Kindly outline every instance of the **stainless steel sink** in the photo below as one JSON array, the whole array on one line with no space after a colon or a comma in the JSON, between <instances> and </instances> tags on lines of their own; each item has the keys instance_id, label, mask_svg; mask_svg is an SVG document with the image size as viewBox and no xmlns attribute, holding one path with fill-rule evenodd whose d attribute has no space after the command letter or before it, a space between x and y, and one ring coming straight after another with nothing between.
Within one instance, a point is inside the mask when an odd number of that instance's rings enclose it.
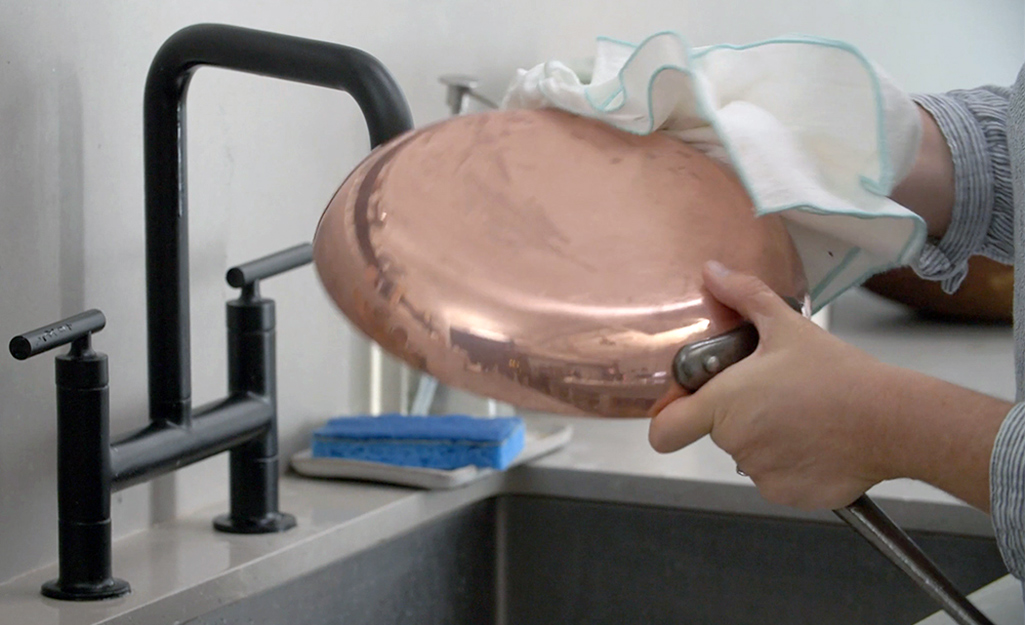
<instances>
[{"instance_id":1,"label":"stainless steel sink","mask_svg":"<svg viewBox=\"0 0 1025 625\"><path fill-rule=\"evenodd\" d=\"M505 495L479 502L289 582L225 606L189 622L193 624L300 625L347 624L604 624L653 623L782 625L821 623L826 624L912 623L937 610L929 598L849 528L833 524L533 496ZM993 541L984 538L916 533L914 537L964 592L972 591L1007 573Z\"/></svg>"}]
</instances>

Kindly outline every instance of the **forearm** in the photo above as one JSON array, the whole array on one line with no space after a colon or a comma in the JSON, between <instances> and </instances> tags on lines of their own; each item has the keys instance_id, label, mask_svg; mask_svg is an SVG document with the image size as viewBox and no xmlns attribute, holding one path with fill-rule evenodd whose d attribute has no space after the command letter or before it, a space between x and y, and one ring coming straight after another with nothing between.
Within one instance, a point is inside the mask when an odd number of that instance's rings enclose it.
<instances>
[{"instance_id":1,"label":"forearm","mask_svg":"<svg viewBox=\"0 0 1025 625\"><path fill-rule=\"evenodd\" d=\"M872 405L873 417L869 421L875 423L874 439L879 442L872 459L879 464L879 473L891 478L906 477L921 480L945 491L986 512L990 505L990 460L997 433L1012 404L910 370L884 365L869 375L868 386L874 387Z\"/></svg>"},{"instance_id":2,"label":"forearm","mask_svg":"<svg viewBox=\"0 0 1025 625\"><path fill-rule=\"evenodd\" d=\"M1006 139L1007 89L990 87L935 96L918 96L923 132L919 153L910 175L895 189L891 197L926 220L930 242L916 268L925 276L943 280L945 288L953 291L963 276L968 255L981 254L1009 263L1013 246L1010 181ZM904 476L924 480L986 511L990 505L990 462L997 433L1012 404L906 370L885 368L884 378L878 380L892 404L888 409L901 416L887 420L891 438L885 453L891 464L885 469L891 477Z\"/></svg>"},{"instance_id":3,"label":"forearm","mask_svg":"<svg viewBox=\"0 0 1025 625\"><path fill-rule=\"evenodd\" d=\"M938 240L945 234L950 223L955 200L954 165L950 149L935 119L924 109L919 107L923 132L918 154L911 172L894 190L891 195L892 199L922 217L926 222L929 236Z\"/></svg>"}]
</instances>

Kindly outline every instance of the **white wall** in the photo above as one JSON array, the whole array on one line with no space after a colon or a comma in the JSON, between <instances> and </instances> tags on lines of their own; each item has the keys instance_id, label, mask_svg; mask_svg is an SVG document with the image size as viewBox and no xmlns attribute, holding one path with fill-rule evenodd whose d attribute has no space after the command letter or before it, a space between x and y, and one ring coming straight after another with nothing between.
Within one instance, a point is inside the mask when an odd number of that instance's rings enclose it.
<instances>
[{"instance_id":1,"label":"white wall","mask_svg":"<svg viewBox=\"0 0 1025 625\"><path fill-rule=\"evenodd\" d=\"M635 39L662 29L678 29L699 45L728 40L743 42L795 31L844 38L860 46L910 90L933 90L1011 80L1025 55L1023 6L1019 0L762 0L641 0L631 3L588 0L378 0L374 2L234 0L118 1L0 0L0 335L2 339L91 306L103 309L109 322L95 344L111 358L113 433L123 432L145 423L145 322L144 315L141 91L150 59L162 41L180 27L197 22L225 22L343 43L371 51L389 67L405 90L418 124L445 116L444 94L435 77L444 72L468 72L484 78L484 89L497 97L514 69L549 58L586 57L596 34ZM335 92L206 69L194 79L189 101L194 397L197 404L224 394L223 300L232 295L222 282L228 265L311 238L320 211L340 181L367 150L367 138L354 104ZM56 559L55 426L51 357L21 363L0 354L0 581ZM311 427L331 414L366 409L366 345L333 313L308 268L267 283L264 292L278 299L281 427L284 453L300 449ZM118 537L168 517L226 499L226 461L217 458L115 496L114 531Z\"/></svg>"}]
</instances>

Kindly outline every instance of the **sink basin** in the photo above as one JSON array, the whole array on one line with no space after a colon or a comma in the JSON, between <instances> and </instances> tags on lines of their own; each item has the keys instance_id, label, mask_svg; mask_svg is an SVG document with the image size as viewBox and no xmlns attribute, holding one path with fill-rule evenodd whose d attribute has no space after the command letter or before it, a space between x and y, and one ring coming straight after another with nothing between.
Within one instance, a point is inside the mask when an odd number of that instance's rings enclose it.
<instances>
[{"instance_id":1,"label":"sink basin","mask_svg":"<svg viewBox=\"0 0 1025 625\"><path fill-rule=\"evenodd\" d=\"M937 610L929 597L846 526L820 522L691 511L671 508L526 495L501 495L472 504L298 578L224 606L187 622L191 625L260 625L393 624L623 624L632 623L798 624L913 623ZM913 533L913 537L962 590L968 593L1007 573L992 539L942 534Z\"/></svg>"}]
</instances>

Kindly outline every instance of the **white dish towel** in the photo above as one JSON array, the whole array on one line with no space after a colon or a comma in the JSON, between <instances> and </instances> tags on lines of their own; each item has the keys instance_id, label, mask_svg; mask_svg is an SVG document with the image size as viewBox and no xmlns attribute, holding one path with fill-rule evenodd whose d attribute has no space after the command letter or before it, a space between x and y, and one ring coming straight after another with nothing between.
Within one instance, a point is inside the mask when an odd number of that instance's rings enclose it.
<instances>
[{"instance_id":1,"label":"white dish towel","mask_svg":"<svg viewBox=\"0 0 1025 625\"><path fill-rule=\"evenodd\" d=\"M758 215L780 213L785 219L805 268L814 311L875 273L912 262L925 240L926 228L921 218L886 197L910 170L918 150L921 132L919 115L911 98L852 46L842 42L801 36L775 39L742 46L727 44L692 49L677 33L662 32L637 45L599 38L591 76L579 76L565 64L554 60L518 73L502 103L506 108L556 108L597 119L634 134L665 132L732 166L744 184Z\"/></svg>"}]
</instances>

